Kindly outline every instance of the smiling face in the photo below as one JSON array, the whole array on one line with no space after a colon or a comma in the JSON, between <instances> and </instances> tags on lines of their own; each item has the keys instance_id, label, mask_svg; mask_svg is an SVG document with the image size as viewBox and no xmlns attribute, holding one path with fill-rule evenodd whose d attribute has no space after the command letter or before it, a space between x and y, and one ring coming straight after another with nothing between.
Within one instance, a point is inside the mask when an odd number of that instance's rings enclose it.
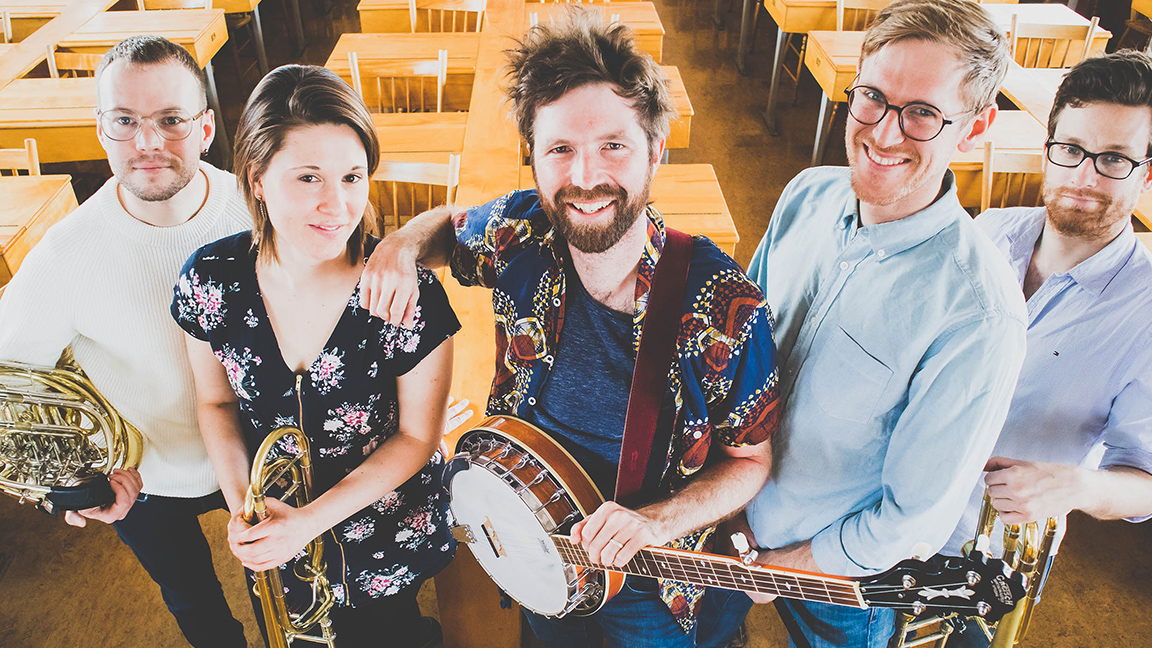
<instances>
[{"instance_id":1,"label":"smiling face","mask_svg":"<svg viewBox=\"0 0 1152 648\"><path fill-rule=\"evenodd\" d=\"M210 109L193 121L191 134L186 139L170 141L160 136L150 121L144 121L135 136L126 141L115 141L108 137L97 120L98 138L106 152L112 170L122 187L142 200L152 202L169 200L194 178L199 166L199 154L208 148L213 136L213 117ZM154 64L134 64L121 59L110 64L100 76L99 108L102 112L123 111L145 117L176 113L189 117L201 113L203 101L199 82L189 71L176 61Z\"/></svg>"},{"instance_id":2,"label":"smiling face","mask_svg":"<svg viewBox=\"0 0 1152 648\"><path fill-rule=\"evenodd\" d=\"M1049 222L1058 232L1068 236L1111 239L1127 224L1141 194L1152 189L1152 165L1138 166L1128 178L1120 180L1105 177L1096 172L1092 160L1085 158L1077 168L1062 167L1045 160L1043 195ZM1152 131L1152 108L1095 102L1078 107L1067 106L1060 114L1052 139L1057 142L1074 144L1091 153L1116 153L1139 162L1146 158Z\"/></svg>"},{"instance_id":3,"label":"smiling face","mask_svg":"<svg viewBox=\"0 0 1152 648\"><path fill-rule=\"evenodd\" d=\"M862 124L849 115L846 128L847 155L851 171L852 186L859 200L872 208L877 221L895 220L912 214L930 205L936 198L953 152L971 150L994 116L995 106L982 110L975 118L967 110L960 91L966 72L951 46L908 38L892 42L866 58L861 64L856 84L878 89L890 105L903 106L912 103L926 103L936 108L954 124L946 125L937 137L927 142L913 141L902 133L896 111L890 109L881 121L873 125Z\"/></svg>"},{"instance_id":4,"label":"smiling face","mask_svg":"<svg viewBox=\"0 0 1152 648\"><path fill-rule=\"evenodd\" d=\"M265 202L269 219L275 231L275 245L281 262L289 255L319 261L330 261L345 254L349 239L365 215L369 194L369 182L367 176L367 158L363 144L353 129L346 125L321 124L294 129L287 134L279 151L274 154L262 176L253 180L253 193Z\"/></svg>"},{"instance_id":5,"label":"smiling face","mask_svg":"<svg viewBox=\"0 0 1152 648\"><path fill-rule=\"evenodd\" d=\"M532 167L542 207L553 225L574 248L587 253L601 253L615 245L643 212L648 200L651 181L663 150L663 142L650 146L637 114L627 100L620 98L606 82L582 86L567 93L555 102L540 107L535 114L532 154Z\"/></svg>"}]
</instances>

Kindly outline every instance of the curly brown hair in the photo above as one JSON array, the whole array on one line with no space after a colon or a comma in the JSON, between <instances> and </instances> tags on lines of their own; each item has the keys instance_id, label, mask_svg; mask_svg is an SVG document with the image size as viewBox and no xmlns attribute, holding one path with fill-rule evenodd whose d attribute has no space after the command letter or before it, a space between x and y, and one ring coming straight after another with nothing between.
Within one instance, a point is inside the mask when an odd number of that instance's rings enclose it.
<instances>
[{"instance_id":1,"label":"curly brown hair","mask_svg":"<svg viewBox=\"0 0 1152 648\"><path fill-rule=\"evenodd\" d=\"M538 109L559 99L571 90L590 84L610 83L617 95L631 103L647 136L650 150L668 135L670 121L677 114L669 92L667 79L653 59L638 49L631 29L621 24L605 25L601 11L571 5L560 20L535 26L509 51L507 98L512 104L520 135L532 150L534 120Z\"/></svg>"}]
</instances>

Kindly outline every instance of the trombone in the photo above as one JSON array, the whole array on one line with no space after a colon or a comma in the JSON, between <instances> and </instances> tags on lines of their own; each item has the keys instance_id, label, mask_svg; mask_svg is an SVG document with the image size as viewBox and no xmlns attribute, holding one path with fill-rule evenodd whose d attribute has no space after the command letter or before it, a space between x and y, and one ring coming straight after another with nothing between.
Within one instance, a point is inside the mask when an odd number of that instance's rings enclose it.
<instances>
[{"instance_id":1,"label":"trombone","mask_svg":"<svg viewBox=\"0 0 1152 648\"><path fill-rule=\"evenodd\" d=\"M312 601L308 609L299 614L289 613L284 598L284 590L279 568L257 572L254 592L260 600L265 623L269 648L288 648L296 639L335 647L335 634L328 615L336 601L326 575L322 536L317 536L305 546L305 556L295 562L294 571L297 578L311 585ZM269 434L258 448L251 472L249 489L245 499L244 520L253 525L268 517L265 499L268 488L284 480L288 483L282 499L294 496L296 508L300 508L311 502L312 470L309 442L305 434L297 428L282 427ZM296 454L283 456L278 446L294 447ZM321 631L320 637L309 633L318 624Z\"/></svg>"},{"instance_id":2,"label":"trombone","mask_svg":"<svg viewBox=\"0 0 1152 648\"><path fill-rule=\"evenodd\" d=\"M1033 609L1039 601L1041 587L1048 574L1052 549L1059 527L1059 521L1051 516L1042 524L1035 521L1020 525L1004 525L1004 563L1027 578L1026 593L1012 611L995 624L989 624L981 617L971 617L977 629L989 639L991 648L1012 648L1022 641L1028 629ZM968 618L953 614L915 620L907 615L900 616L891 644L894 648L912 648L939 643L935 648L945 648L951 634L963 625ZM965 555L972 551L987 551L998 515L986 491L978 519L975 538L964 546ZM936 631L916 637L919 630L938 624Z\"/></svg>"}]
</instances>

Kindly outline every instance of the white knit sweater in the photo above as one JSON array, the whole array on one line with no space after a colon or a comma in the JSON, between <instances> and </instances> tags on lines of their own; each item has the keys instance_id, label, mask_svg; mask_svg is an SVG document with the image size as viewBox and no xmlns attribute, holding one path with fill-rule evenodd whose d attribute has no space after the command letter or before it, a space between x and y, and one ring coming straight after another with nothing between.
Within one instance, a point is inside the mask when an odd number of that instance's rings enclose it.
<instances>
[{"instance_id":1,"label":"white knit sweater","mask_svg":"<svg viewBox=\"0 0 1152 648\"><path fill-rule=\"evenodd\" d=\"M209 199L197 215L184 224L163 229L136 220L124 210L116 194L117 181L114 177L81 206L50 229L28 255L0 299L0 358L52 366L66 346L72 345L75 359L117 411L142 431L144 448L140 470L146 494L197 498L219 489L197 425L194 388L182 330L174 323L169 311L179 271L192 252L210 242L252 227L251 218L232 175L205 163L200 164L209 179Z\"/></svg>"}]
</instances>

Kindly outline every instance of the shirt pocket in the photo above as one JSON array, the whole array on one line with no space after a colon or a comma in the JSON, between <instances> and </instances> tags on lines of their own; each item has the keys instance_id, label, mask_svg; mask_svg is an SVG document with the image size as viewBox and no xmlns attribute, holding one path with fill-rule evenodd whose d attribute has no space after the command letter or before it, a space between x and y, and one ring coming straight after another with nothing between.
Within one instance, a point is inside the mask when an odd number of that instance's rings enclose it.
<instances>
[{"instance_id":1,"label":"shirt pocket","mask_svg":"<svg viewBox=\"0 0 1152 648\"><path fill-rule=\"evenodd\" d=\"M837 326L821 353L822 357L816 362L811 382L814 399L822 410L831 417L863 424L871 419L882 396L893 375L893 371L858 344L843 328Z\"/></svg>"}]
</instances>

